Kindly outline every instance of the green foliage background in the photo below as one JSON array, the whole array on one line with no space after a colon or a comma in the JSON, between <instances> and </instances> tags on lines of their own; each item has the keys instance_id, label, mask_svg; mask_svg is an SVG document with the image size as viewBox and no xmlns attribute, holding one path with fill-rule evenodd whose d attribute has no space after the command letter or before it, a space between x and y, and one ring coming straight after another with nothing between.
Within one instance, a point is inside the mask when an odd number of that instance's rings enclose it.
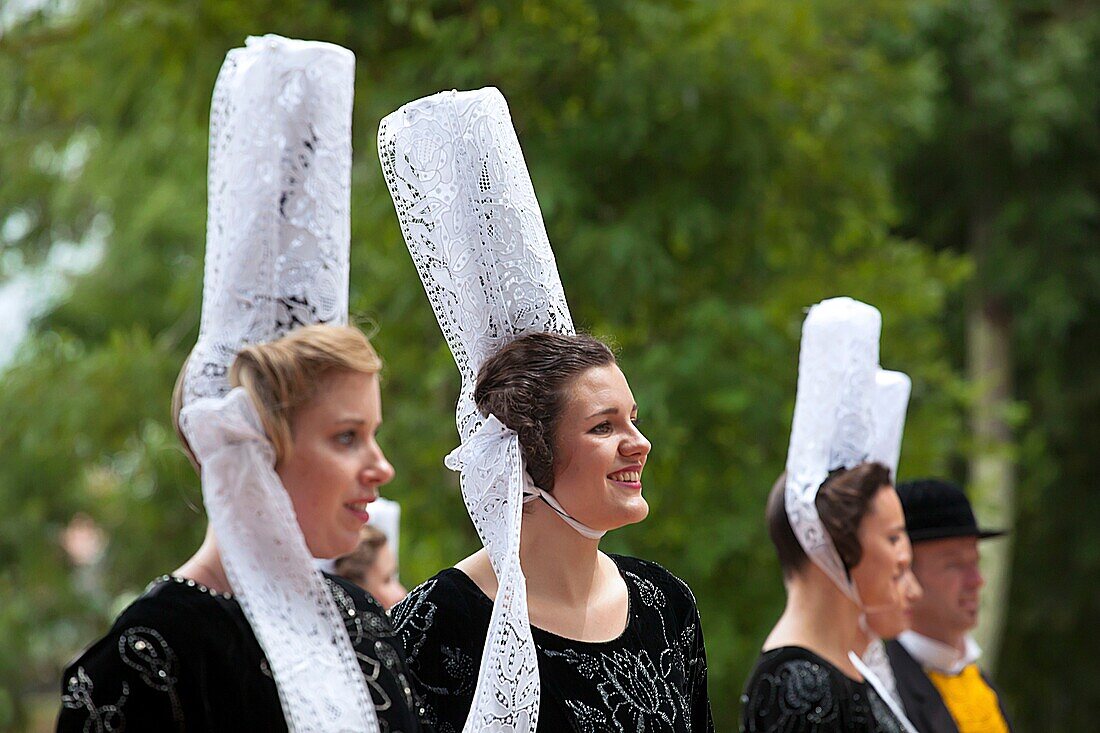
<instances>
[{"instance_id":1,"label":"green foliage background","mask_svg":"<svg viewBox=\"0 0 1100 733\"><path fill-rule=\"evenodd\" d=\"M265 31L340 43L358 56L354 126L352 310L372 328L385 361L386 449L399 474L386 493L404 505L403 578L415 584L478 546L443 456L458 439L452 422L457 375L404 247L375 154L377 121L405 101L444 89L498 85L509 100L577 324L618 344L654 450L647 470L651 517L608 538L606 547L658 560L694 586L703 614L718 730L734 730L741 683L783 601L779 574L762 526L763 499L783 464L793 398L798 333L805 306L844 293L876 304L884 312L883 366L909 371L915 385L900 474L960 474L974 447L967 439L966 412L975 387L964 380L963 312L975 288L991 288L1014 314L1019 402L1012 407L1021 477L1019 529L1001 677L1021 730L1086 730L1100 702L1097 638L1086 624L1100 612L1095 442L1100 405L1097 224L1099 12L1074 2L674 0L320 1L77 0L23 16L0 35L0 227L13 214L27 226L0 229L0 278L41 266L58 242L102 241L103 258L38 320L0 386L0 727L24 727L31 693L53 689L61 664L93 638L148 580L177 566L200 541L204 527L198 482L176 445L167 413L172 382L198 332L204 234L206 145L210 92L225 51ZM107 553L92 569L73 567L58 543L61 530L82 511L108 532ZM979 260L967 247L964 212L989 193L998 213L998 249Z\"/></svg>"}]
</instances>

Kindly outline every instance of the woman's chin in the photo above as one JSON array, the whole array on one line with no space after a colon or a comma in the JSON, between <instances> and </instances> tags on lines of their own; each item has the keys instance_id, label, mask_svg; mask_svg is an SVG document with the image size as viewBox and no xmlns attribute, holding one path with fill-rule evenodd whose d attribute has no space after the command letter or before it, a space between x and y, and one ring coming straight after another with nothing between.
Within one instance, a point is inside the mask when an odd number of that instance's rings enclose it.
<instances>
[{"instance_id":1,"label":"woman's chin","mask_svg":"<svg viewBox=\"0 0 1100 733\"><path fill-rule=\"evenodd\" d=\"M647 502L642 496L636 496L625 506L623 506L617 518L616 527L618 528L636 524L645 520L649 513L649 507Z\"/></svg>"},{"instance_id":2,"label":"woman's chin","mask_svg":"<svg viewBox=\"0 0 1100 733\"><path fill-rule=\"evenodd\" d=\"M311 541L306 537L307 548L315 559L329 560L345 556L355 550L358 544L358 532L351 534L341 533L339 537L328 537Z\"/></svg>"}]
</instances>

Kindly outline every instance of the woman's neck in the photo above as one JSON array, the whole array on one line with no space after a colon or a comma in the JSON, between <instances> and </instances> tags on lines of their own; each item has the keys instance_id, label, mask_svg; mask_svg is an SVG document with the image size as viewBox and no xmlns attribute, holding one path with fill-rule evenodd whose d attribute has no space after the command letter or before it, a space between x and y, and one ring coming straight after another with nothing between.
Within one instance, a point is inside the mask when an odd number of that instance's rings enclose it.
<instances>
[{"instance_id":1,"label":"woman's neck","mask_svg":"<svg viewBox=\"0 0 1100 733\"><path fill-rule=\"evenodd\" d=\"M586 605L604 577L608 568L600 562L599 540L586 538L564 522L551 507L541 500L536 500L527 505L523 516L520 546L520 561L527 583L529 597L552 599L557 602L577 606Z\"/></svg>"},{"instance_id":2,"label":"woman's neck","mask_svg":"<svg viewBox=\"0 0 1100 733\"><path fill-rule=\"evenodd\" d=\"M196 581L219 593L232 593L233 590L221 561L220 551L212 529L208 526L204 540L199 549L182 565L173 574L180 577Z\"/></svg>"},{"instance_id":3,"label":"woman's neck","mask_svg":"<svg viewBox=\"0 0 1100 733\"><path fill-rule=\"evenodd\" d=\"M532 626L566 638L589 642L603 642L619 637L629 622L629 594L626 584L614 562L599 551L599 540L585 538L561 520L552 509L541 501L534 501L524 510L520 547L520 562L526 581L529 615ZM485 549L456 564L489 598L495 598L498 585Z\"/></svg>"},{"instance_id":4,"label":"woman's neck","mask_svg":"<svg viewBox=\"0 0 1100 733\"><path fill-rule=\"evenodd\" d=\"M787 604L782 615L765 642L764 651L784 646L800 646L818 654L853 679L863 679L847 655L851 650L862 656L869 643L868 636L860 626L860 608L849 598L821 571L811 563L787 583Z\"/></svg>"}]
</instances>

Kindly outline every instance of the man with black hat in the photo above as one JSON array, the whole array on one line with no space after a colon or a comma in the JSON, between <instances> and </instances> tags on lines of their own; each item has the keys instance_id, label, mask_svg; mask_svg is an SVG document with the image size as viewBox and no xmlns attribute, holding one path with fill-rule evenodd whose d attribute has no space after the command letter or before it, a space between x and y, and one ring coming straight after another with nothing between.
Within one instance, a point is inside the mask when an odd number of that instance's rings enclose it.
<instances>
[{"instance_id":1,"label":"man with black hat","mask_svg":"<svg viewBox=\"0 0 1100 733\"><path fill-rule=\"evenodd\" d=\"M913 606L912 628L886 647L906 714L921 733L1003 733L1012 730L998 692L976 663L981 651L970 633L978 621L979 592L984 582L979 566L978 540L1004 535L1002 531L979 530L968 498L960 487L944 480L928 479L899 484L896 488L902 504L913 551L912 569L923 589L923 596Z\"/></svg>"}]
</instances>

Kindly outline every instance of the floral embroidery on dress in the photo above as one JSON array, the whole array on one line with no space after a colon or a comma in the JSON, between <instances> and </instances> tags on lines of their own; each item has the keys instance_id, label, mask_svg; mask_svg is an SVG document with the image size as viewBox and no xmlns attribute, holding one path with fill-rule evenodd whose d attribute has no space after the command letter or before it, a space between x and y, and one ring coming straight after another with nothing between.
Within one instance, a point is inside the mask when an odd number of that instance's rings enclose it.
<instances>
[{"instance_id":1,"label":"floral embroidery on dress","mask_svg":"<svg viewBox=\"0 0 1100 733\"><path fill-rule=\"evenodd\" d=\"M406 674L404 661L396 648L397 632L387 621L381 606L376 607L377 614L361 612L347 591L327 576L326 581L343 618L377 711L382 712L389 710L395 702L381 685L380 679L384 670L397 680L405 707L414 710L422 709L422 704L415 696L411 682ZM387 721L380 717L379 722L383 733L389 730ZM364 652L368 649L373 650L374 657Z\"/></svg>"},{"instance_id":2,"label":"floral embroidery on dress","mask_svg":"<svg viewBox=\"0 0 1100 733\"><path fill-rule=\"evenodd\" d=\"M82 666L77 668L75 674L68 679L66 691L62 697L62 707L75 710L87 709L88 717L83 726L85 733L113 733L125 730L126 722L122 709L130 693L127 682L122 682L120 696L115 703L96 707L93 699L94 685Z\"/></svg>"},{"instance_id":3,"label":"floral embroidery on dress","mask_svg":"<svg viewBox=\"0 0 1100 733\"><path fill-rule=\"evenodd\" d=\"M619 651L602 655L603 669L606 680L598 685L598 690L617 725L621 708L627 707L626 717L636 722L629 728L640 730L648 728L647 721L655 723L658 719L671 728L677 720L682 719L682 698L658 671L645 649L637 654ZM624 730L620 724L619 729Z\"/></svg>"},{"instance_id":4,"label":"floral embroidery on dress","mask_svg":"<svg viewBox=\"0 0 1100 733\"><path fill-rule=\"evenodd\" d=\"M901 725L868 683L851 680L825 661L798 647L785 647L765 653L752 676L742 700L744 706L741 727L743 733L818 733L828 731L868 733L901 733Z\"/></svg>"},{"instance_id":5,"label":"floral embroidery on dress","mask_svg":"<svg viewBox=\"0 0 1100 733\"><path fill-rule=\"evenodd\" d=\"M67 733L112 733L144 731L176 731L287 730L284 712L266 655L251 631L238 601L186 580L162 579L126 610L109 633L68 666L62 680L58 730ZM354 640L360 676L369 680L367 689L376 705L380 733L413 733L422 729L425 708L411 687L397 638L381 607L357 587L325 576L349 637Z\"/></svg>"},{"instance_id":6,"label":"floral embroidery on dress","mask_svg":"<svg viewBox=\"0 0 1100 733\"><path fill-rule=\"evenodd\" d=\"M163 692L168 696L174 721L182 723L184 715L176 689L178 660L176 655L160 633L149 627L131 627L121 633L118 643L118 650L123 663L137 671L143 682L152 689Z\"/></svg>"},{"instance_id":7,"label":"floral embroidery on dress","mask_svg":"<svg viewBox=\"0 0 1100 733\"><path fill-rule=\"evenodd\" d=\"M631 580L638 595L644 605L657 611L664 645L659 657L660 665L655 665L646 649L636 655L617 651L610 654L602 654L600 661L605 681L597 687L614 720L619 717L618 711L624 704L631 712L627 717L637 717L639 729L645 728L647 719L653 725L660 721L671 729L675 729L677 721L688 720L688 698L682 685L669 683L690 680L692 664L687 654L693 644L696 632L695 624L689 622L680 634L669 634L664 611L667 604L666 594L650 580L630 571L623 570L623 577ZM626 730L620 726L615 730Z\"/></svg>"},{"instance_id":8,"label":"floral embroidery on dress","mask_svg":"<svg viewBox=\"0 0 1100 733\"><path fill-rule=\"evenodd\" d=\"M756 689L760 710L767 711L778 705L779 717L775 730L797 730L795 720L813 725L825 727L835 723L839 716L838 700L833 693L832 682L827 670L815 663L805 660L796 660L782 664L773 674L762 675Z\"/></svg>"},{"instance_id":9,"label":"floral embroidery on dress","mask_svg":"<svg viewBox=\"0 0 1100 733\"><path fill-rule=\"evenodd\" d=\"M460 694L472 693L478 670L477 661L463 650L456 647L445 646L440 649L444 660L444 668L451 677L460 681L455 693Z\"/></svg>"},{"instance_id":10,"label":"floral embroidery on dress","mask_svg":"<svg viewBox=\"0 0 1100 733\"><path fill-rule=\"evenodd\" d=\"M670 590L635 572L619 567L631 595L628 628L618 639L605 643L572 642L535 629L535 638L543 676L543 717L555 715L558 708L548 709L547 695L553 697L574 730L595 733L682 733L693 730L712 730L691 707L697 686L704 697L706 668L697 618L680 619L669 599ZM439 706L441 732L460 724L477 680L479 664L475 655L480 647L480 628L458 629L450 626L464 610L457 608L441 611L442 593L452 598L458 589L448 587L450 580L445 576L427 581L392 611L394 623L405 645L411 673L430 702ZM641 565L637 571L664 570L633 560L626 561ZM452 639L455 632L462 638L467 631L473 638Z\"/></svg>"},{"instance_id":11,"label":"floral embroidery on dress","mask_svg":"<svg viewBox=\"0 0 1100 733\"><path fill-rule=\"evenodd\" d=\"M432 627L437 609L437 605L427 600L432 594L437 584L437 580L431 579L422 584L391 610L391 616L394 627L401 636L405 645L407 657L411 659L418 654L420 648L428 638L428 631Z\"/></svg>"},{"instance_id":12,"label":"floral embroidery on dress","mask_svg":"<svg viewBox=\"0 0 1100 733\"><path fill-rule=\"evenodd\" d=\"M609 731L660 730L685 730L687 725L677 728L675 723L686 721L686 703L684 694L659 671L646 650L635 653L624 650L617 650L609 653L587 654L571 650L564 652L542 649L542 653L549 657L558 657L570 662L582 676L595 682L604 709L598 722ZM596 723L596 709L585 705L585 718ZM629 721L624 728L623 719ZM653 727L663 724L661 728Z\"/></svg>"}]
</instances>

